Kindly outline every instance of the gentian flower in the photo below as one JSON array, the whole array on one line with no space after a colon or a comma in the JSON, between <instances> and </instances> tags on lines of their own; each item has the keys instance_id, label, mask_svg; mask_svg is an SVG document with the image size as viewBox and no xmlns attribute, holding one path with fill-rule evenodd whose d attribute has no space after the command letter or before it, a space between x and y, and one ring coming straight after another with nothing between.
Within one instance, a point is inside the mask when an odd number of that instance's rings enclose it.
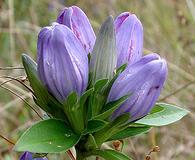
<instances>
[{"instance_id":1,"label":"gentian flower","mask_svg":"<svg viewBox=\"0 0 195 160\"><path fill-rule=\"evenodd\" d=\"M19 160L49 160L45 157L39 158L33 158L33 157L32 153L28 152L25 152L21 155Z\"/></svg>"},{"instance_id":2,"label":"gentian flower","mask_svg":"<svg viewBox=\"0 0 195 160\"><path fill-rule=\"evenodd\" d=\"M130 121L133 121L138 119L144 116L149 113L151 109L154 105L159 96L166 78L167 74L167 66L165 60L161 59L157 54L151 54L144 56L141 60L133 64L128 66L125 71L121 73L114 83L109 94L108 101L113 101L118 99L123 96L128 95L130 95L128 99L113 113L111 119L114 119L119 116L125 113L130 113Z\"/></svg>"},{"instance_id":3,"label":"gentian flower","mask_svg":"<svg viewBox=\"0 0 195 160\"><path fill-rule=\"evenodd\" d=\"M90 73L92 73L92 77L91 78L93 83L100 79L112 79L113 75L114 75L114 71L116 68L117 61L116 46L116 39L114 27L114 22L112 17L111 16L107 18L107 19L102 25L100 29L99 33L96 40L95 45L93 49L90 61Z\"/></svg>"},{"instance_id":4,"label":"gentian flower","mask_svg":"<svg viewBox=\"0 0 195 160\"><path fill-rule=\"evenodd\" d=\"M88 82L88 58L86 52L77 38L73 32L69 28L64 25L59 24L55 23L50 27L44 27L40 32L38 38L38 46L37 50L38 74L40 79L43 83L48 89L59 101L63 101L71 92L75 91L80 96L85 90L87 86Z\"/></svg>"},{"instance_id":5,"label":"gentian flower","mask_svg":"<svg viewBox=\"0 0 195 160\"><path fill-rule=\"evenodd\" d=\"M117 51L118 57L117 64L117 68L126 63L131 64L132 64L139 60L142 56L143 40L143 27L137 16L128 12L125 12L121 14L115 19L115 24Z\"/></svg>"},{"instance_id":6,"label":"gentian flower","mask_svg":"<svg viewBox=\"0 0 195 160\"><path fill-rule=\"evenodd\" d=\"M141 23L137 17L135 15L128 12L124 12L117 17L114 22L115 29L116 35L117 59L117 68L126 63L132 64L134 63L140 59L142 55L143 39L143 28ZM82 44L87 53L92 53L93 48L95 43L95 35L90 23L87 17L83 11L79 8L75 6L71 6L73 7L66 8L60 13L57 19L57 23L63 24L70 28L75 34L79 40Z\"/></svg>"},{"instance_id":7,"label":"gentian flower","mask_svg":"<svg viewBox=\"0 0 195 160\"><path fill-rule=\"evenodd\" d=\"M92 52L93 47L95 43L95 34L91 25L87 17L83 11L78 7L76 6L71 6L73 7L66 8L60 13L57 19L57 22L61 24L63 24L70 28L74 33L77 37L83 46L87 53L87 54Z\"/></svg>"}]
</instances>

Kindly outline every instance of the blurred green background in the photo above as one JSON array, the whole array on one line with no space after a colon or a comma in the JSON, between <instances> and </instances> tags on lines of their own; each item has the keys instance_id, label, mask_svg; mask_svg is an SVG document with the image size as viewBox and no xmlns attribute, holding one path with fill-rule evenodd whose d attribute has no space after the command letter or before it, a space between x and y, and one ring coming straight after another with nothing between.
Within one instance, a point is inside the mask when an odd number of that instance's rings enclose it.
<instances>
[{"instance_id":1,"label":"blurred green background","mask_svg":"<svg viewBox=\"0 0 195 160\"><path fill-rule=\"evenodd\" d=\"M128 11L136 14L140 19L144 27L144 43L145 53L152 52L158 53L168 61L169 69L169 76L164 90L161 96L160 100L164 99L165 102L173 103L186 108L191 111L190 115L175 124L164 127L153 129L149 134L141 135L135 138L126 139L124 151L136 160L143 160L150 150L156 145L160 146L161 152L152 154L152 160L195 160L195 111L194 107L195 101L195 8L195 0L0 0L0 67L5 67L13 66L18 67L22 66L20 57L22 53L26 52L34 58L36 57L36 43L38 33L43 26L51 25L55 20L60 10L67 6L76 5L83 9L88 16L97 34L97 32L101 24L109 14L116 16L121 12ZM0 134L15 142L21 133L33 123L40 119L17 97L6 90L0 87ZM12 145L8 143L4 140L0 138L0 160L13 160L18 159L18 154L12 151ZM4 85L20 95L35 107L30 94L19 84L14 82L11 82ZM1 76L8 75L16 77L25 75L23 70L5 70L0 68L0 84L6 80ZM55 160L68 159L67 156L50 155L50 159Z\"/></svg>"}]
</instances>

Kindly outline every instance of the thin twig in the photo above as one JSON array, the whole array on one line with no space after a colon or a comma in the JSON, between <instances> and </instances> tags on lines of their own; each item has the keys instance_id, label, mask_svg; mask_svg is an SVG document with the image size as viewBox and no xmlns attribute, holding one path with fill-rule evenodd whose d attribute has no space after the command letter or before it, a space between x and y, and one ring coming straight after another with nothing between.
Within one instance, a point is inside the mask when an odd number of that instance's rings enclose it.
<instances>
[{"instance_id":1,"label":"thin twig","mask_svg":"<svg viewBox=\"0 0 195 160\"><path fill-rule=\"evenodd\" d=\"M72 154L71 150L68 150L67 153L72 160L76 160L73 154Z\"/></svg>"},{"instance_id":2,"label":"thin twig","mask_svg":"<svg viewBox=\"0 0 195 160\"><path fill-rule=\"evenodd\" d=\"M0 70L12 70L16 69L19 70L23 70L25 68L21 67L0 67Z\"/></svg>"},{"instance_id":3,"label":"thin twig","mask_svg":"<svg viewBox=\"0 0 195 160\"><path fill-rule=\"evenodd\" d=\"M172 96L182 91L182 90L195 83L195 81L191 81L193 82L190 82L186 84L180 88L171 93L164 97L159 100L159 101L163 101Z\"/></svg>"},{"instance_id":4,"label":"thin twig","mask_svg":"<svg viewBox=\"0 0 195 160\"><path fill-rule=\"evenodd\" d=\"M1 88L5 89L13 94L18 97L26 104L35 112L38 116L39 117L42 119L43 119L39 113L31 106L28 102L19 95L10 89L6 87L2 86L0 86Z\"/></svg>"},{"instance_id":5,"label":"thin twig","mask_svg":"<svg viewBox=\"0 0 195 160\"><path fill-rule=\"evenodd\" d=\"M15 145L15 143L7 138L3 136L0 134L0 137L9 143L9 144L14 145Z\"/></svg>"},{"instance_id":6,"label":"thin twig","mask_svg":"<svg viewBox=\"0 0 195 160\"><path fill-rule=\"evenodd\" d=\"M7 78L12 79L1 83L0 86L4 84L13 80L17 81L18 82L24 86L26 88L32 93L34 94L33 90L20 80L18 78L22 78L21 77L17 77L17 78L13 77L9 76L0 76L0 78Z\"/></svg>"}]
</instances>

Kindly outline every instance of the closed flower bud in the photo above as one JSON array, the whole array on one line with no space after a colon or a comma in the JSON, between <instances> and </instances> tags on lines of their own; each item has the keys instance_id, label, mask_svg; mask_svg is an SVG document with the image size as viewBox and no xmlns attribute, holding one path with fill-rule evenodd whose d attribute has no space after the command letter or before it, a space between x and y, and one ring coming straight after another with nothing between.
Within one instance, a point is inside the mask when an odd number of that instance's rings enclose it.
<instances>
[{"instance_id":1,"label":"closed flower bud","mask_svg":"<svg viewBox=\"0 0 195 160\"><path fill-rule=\"evenodd\" d=\"M40 32L38 38L38 55L37 59L38 63L38 74L40 79L43 83L48 89L58 100L63 101L71 92L75 91L80 96L85 90L87 86L88 82L88 58L86 52L79 41L73 33L69 28L63 25L55 23L50 27L44 27Z\"/></svg>"},{"instance_id":2,"label":"closed flower bud","mask_svg":"<svg viewBox=\"0 0 195 160\"><path fill-rule=\"evenodd\" d=\"M126 70L122 73L121 73L114 83L109 94L108 101L113 101L118 99L123 96L128 95L130 95L128 99L114 112L111 118L112 119L114 119L119 116L125 113L130 113L130 121L133 121L138 119L144 116L149 113L151 109L154 105L159 96L167 75L167 65L165 61L166 60L161 59L157 54L150 54L146 56L145 56L139 61L133 64L128 66Z\"/></svg>"},{"instance_id":3,"label":"closed flower bud","mask_svg":"<svg viewBox=\"0 0 195 160\"><path fill-rule=\"evenodd\" d=\"M117 68L126 63L131 64L132 64L139 60L142 56L143 38L143 27L141 23L138 18L133 14L128 13L130 12L125 12L121 14L115 19L115 23L116 37L117 51L118 56L117 63Z\"/></svg>"},{"instance_id":4,"label":"closed flower bud","mask_svg":"<svg viewBox=\"0 0 195 160\"><path fill-rule=\"evenodd\" d=\"M28 152L24 152L21 156L19 160L49 160L45 157L39 158L33 158L33 157L32 153Z\"/></svg>"},{"instance_id":5,"label":"closed flower bud","mask_svg":"<svg viewBox=\"0 0 195 160\"><path fill-rule=\"evenodd\" d=\"M71 29L79 40L84 48L86 50L87 54L92 52L93 47L95 42L95 34L91 25L87 17L83 11L78 7L76 6L71 6L73 7L66 8L60 13L57 19L57 22L61 24L65 25Z\"/></svg>"},{"instance_id":6,"label":"closed flower bud","mask_svg":"<svg viewBox=\"0 0 195 160\"><path fill-rule=\"evenodd\" d=\"M117 59L116 48L116 43L114 25L113 19L111 16L107 18L107 19L102 25L96 40L94 48L92 52L90 64L90 71L92 74L92 83L95 83L97 80L102 79L110 79L112 78L114 74L114 70L116 69L116 63Z\"/></svg>"}]
</instances>

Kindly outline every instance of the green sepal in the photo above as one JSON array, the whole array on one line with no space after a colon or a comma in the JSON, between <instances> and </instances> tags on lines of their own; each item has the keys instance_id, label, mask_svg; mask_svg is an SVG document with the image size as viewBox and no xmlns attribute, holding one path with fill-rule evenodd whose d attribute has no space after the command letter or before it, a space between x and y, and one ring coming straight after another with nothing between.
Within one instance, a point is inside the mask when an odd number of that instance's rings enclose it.
<instances>
[{"instance_id":1,"label":"green sepal","mask_svg":"<svg viewBox=\"0 0 195 160\"><path fill-rule=\"evenodd\" d=\"M109 82L104 92L106 92L104 94L108 95L111 88L113 84L118 77L120 73L121 73L126 69L127 65L128 64L123 64L122 66L117 69L115 75L114 76Z\"/></svg>"},{"instance_id":2,"label":"green sepal","mask_svg":"<svg viewBox=\"0 0 195 160\"><path fill-rule=\"evenodd\" d=\"M89 99L88 110L88 116L87 114L88 119L90 119L95 116L98 115L104 104L106 100L107 96L106 97L103 93L103 90L106 86L108 83L108 79L100 79L102 80L98 80L95 84L93 88L94 88L94 90L92 94Z\"/></svg>"},{"instance_id":3,"label":"green sepal","mask_svg":"<svg viewBox=\"0 0 195 160\"><path fill-rule=\"evenodd\" d=\"M95 156L99 156L105 159L106 160L132 160L131 158L124 154L118 151L109 149L105 149L107 150L95 150L90 153Z\"/></svg>"},{"instance_id":4,"label":"green sepal","mask_svg":"<svg viewBox=\"0 0 195 160\"><path fill-rule=\"evenodd\" d=\"M63 107L65 114L66 112L67 118L72 127L75 131L76 132L81 133L83 132L86 125L87 120L86 115L87 110L86 106L86 102L88 98L93 92L94 89L92 88L83 93L81 97L77 97L79 96L74 92L70 93L67 98L63 103L64 109Z\"/></svg>"},{"instance_id":5,"label":"green sepal","mask_svg":"<svg viewBox=\"0 0 195 160\"><path fill-rule=\"evenodd\" d=\"M118 99L118 100L107 103L103 108L100 114L94 117L94 119L99 119L103 120L106 119L111 116L114 111L130 97L128 96L124 96Z\"/></svg>"},{"instance_id":6,"label":"green sepal","mask_svg":"<svg viewBox=\"0 0 195 160\"><path fill-rule=\"evenodd\" d=\"M88 151L93 150L98 148L98 146L94 137L92 134L89 134L87 143L85 143L85 149Z\"/></svg>"},{"instance_id":7,"label":"green sepal","mask_svg":"<svg viewBox=\"0 0 195 160\"><path fill-rule=\"evenodd\" d=\"M101 90L105 87L109 80L107 79L101 79L97 81L94 86L94 92L98 92L103 91Z\"/></svg>"},{"instance_id":8,"label":"green sepal","mask_svg":"<svg viewBox=\"0 0 195 160\"><path fill-rule=\"evenodd\" d=\"M111 137L122 130L123 130L128 127L128 122L130 117L129 113L126 113L118 117L114 120L106 125L102 130L100 130L94 134L95 139L98 146L101 146L101 144L107 141Z\"/></svg>"},{"instance_id":9,"label":"green sepal","mask_svg":"<svg viewBox=\"0 0 195 160\"><path fill-rule=\"evenodd\" d=\"M161 103L157 103L155 107L154 108L151 113L139 120L134 123L141 124L151 126L162 126L170 124L175 122L179 120L189 113L187 110L171 104Z\"/></svg>"},{"instance_id":10,"label":"green sepal","mask_svg":"<svg viewBox=\"0 0 195 160\"><path fill-rule=\"evenodd\" d=\"M116 72L115 76L118 77L118 75L124 71L127 67L127 63L122 65L116 70Z\"/></svg>"},{"instance_id":11,"label":"green sepal","mask_svg":"<svg viewBox=\"0 0 195 160\"><path fill-rule=\"evenodd\" d=\"M143 134L149 132L149 130L152 128L149 126L129 126L129 127L113 135L108 141L114 140L118 140L134 136L141 134Z\"/></svg>"},{"instance_id":12,"label":"green sepal","mask_svg":"<svg viewBox=\"0 0 195 160\"><path fill-rule=\"evenodd\" d=\"M106 103L108 95L113 84L115 80L116 80L120 73L124 71L127 65L128 64L125 64L118 68L115 74L111 80L110 81L107 79L101 79L97 81L96 82L94 86L94 92L92 96L90 97L90 101L89 105L92 106L93 106L93 110L90 111L89 113L90 113L88 117L89 117L90 120L93 116L93 118L97 116L102 113L101 111L104 107ZM98 119L103 119L104 116L107 117L105 116L109 117L106 112L101 118ZM91 108L90 106L89 109ZM106 107L108 107L107 105ZM114 108L113 109L114 111Z\"/></svg>"},{"instance_id":13,"label":"green sepal","mask_svg":"<svg viewBox=\"0 0 195 160\"><path fill-rule=\"evenodd\" d=\"M27 75L29 81L32 88L34 92L34 97L33 97L36 104L47 113L55 118L57 118L65 120L65 116L62 109L61 110L62 106L54 97L51 96L47 90L43 85L38 76L37 69L37 65L36 63L32 58L25 54L22 54L22 59L23 65Z\"/></svg>"},{"instance_id":14,"label":"green sepal","mask_svg":"<svg viewBox=\"0 0 195 160\"><path fill-rule=\"evenodd\" d=\"M79 103L79 99L76 92L71 92L67 97L65 101L63 103L63 109L72 128L76 133L81 133L84 129L84 119L83 112L82 108L81 108Z\"/></svg>"},{"instance_id":15,"label":"green sepal","mask_svg":"<svg viewBox=\"0 0 195 160\"><path fill-rule=\"evenodd\" d=\"M80 98L80 105L83 106L84 106L87 99L93 92L94 90L94 88L91 88L89 89L83 93L81 97Z\"/></svg>"},{"instance_id":16,"label":"green sepal","mask_svg":"<svg viewBox=\"0 0 195 160\"><path fill-rule=\"evenodd\" d=\"M76 92L71 92L68 96L66 100L68 105L69 105L70 109L73 109L75 106L76 103L77 105L78 101L78 97Z\"/></svg>"},{"instance_id":17,"label":"green sepal","mask_svg":"<svg viewBox=\"0 0 195 160\"><path fill-rule=\"evenodd\" d=\"M14 150L19 151L29 151L35 153L54 153L65 152L77 144L80 139L81 135L80 134L76 134L72 129L67 126L64 121L60 120L52 119L48 119L50 120L44 120L39 122L35 124L25 131L15 145Z\"/></svg>"},{"instance_id":18,"label":"green sepal","mask_svg":"<svg viewBox=\"0 0 195 160\"><path fill-rule=\"evenodd\" d=\"M87 127L83 133L83 135L90 134L98 131L102 129L106 126L107 122L102 120L89 120L87 126Z\"/></svg>"}]
</instances>

